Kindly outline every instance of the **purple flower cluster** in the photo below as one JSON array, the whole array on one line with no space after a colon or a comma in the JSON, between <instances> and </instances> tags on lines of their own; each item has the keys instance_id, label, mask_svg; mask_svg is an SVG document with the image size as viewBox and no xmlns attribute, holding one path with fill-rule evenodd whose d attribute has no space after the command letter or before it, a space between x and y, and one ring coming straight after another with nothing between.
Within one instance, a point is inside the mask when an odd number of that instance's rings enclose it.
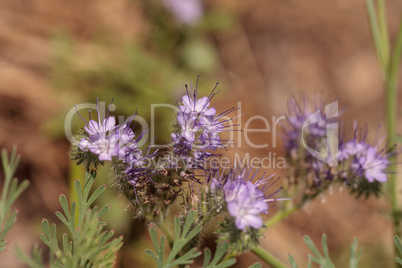
<instances>
[{"instance_id":1,"label":"purple flower cluster","mask_svg":"<svg viewBox=\"0 0 402 268\"><path fill-rule=\"evenodd\" d=\"M389 153L385 153L384 150L378 150L378 147L370 145L366 142L367 132L367 128L363 133L363 139L357 139L357 128L355 125L355 138L345 142L340 138L338 144L333 144L339 150L336 154L328 150L329 139L328 134L328 125L332 123L336 120L336 116L329 118L317 116L321 120L314 120L314 124L309 122L313 115L320 113L320 106L314 106L305 99L300 103L291 98L288 105L289 113L287 120L287 125L284 126L284 132L282 136L287 158L293 173L288 179L289 185L303 181L308 189L308 191L313 197L322 190L335 181L344 182L354 187L360 193L370 194L373 189L378 193L379 185L376 189L372 183L371 189L366 183L383 182L387 180L387 169L390 165L389 158ZM323 151L327 153L327 158L321 159L309 152L312 147L319 152ZM330 165L326 163L333 163L334 159L338 161L338 165Z\"/></svg>"},{"instance_id":2,"label":"purple flower cluster","mask_svg":"<svg viewBox=\"0 0 402 268\"><path fill-rule=\"evenodd\" d=\"M372 182L376 181L381 182L387 182L387 172L386 170L390 164L388 159L389 155L382 152L385 150L379 151L377 147L374 147L368 144L364 141L359 141L355 136L355 138L340 146L339 151L338 159L342 162L344 167L351 167L345 170L351 170L349 177L363 177L367 179L367 181Z\"/></svg>"},{"instance_id":3,"label":"purple flower cluster","mask_svg":"<svg viewBox=\"0 0 402 268\"><path fill-rule=\"evenodd\" d=\"M258 170L251 176L251 170L244 169L240 171L232 170L226 175L211 180L210 187L211 191L215 194L222 194L225 201L228 213L234 218L237 229L245 231L249 228L260 229L263 225L263 221L260 215L263 214L267 214L269 206L268 203L274 201L274 199L270 199L264 196L264 192L276 181L271 182L271 177L267 177L263 176L253 183L252 180L256 177ZM271 196L276 194L278 192L274 192Z\"/></svg>"},{"instance_id":4,"label":"purple flower cluster","mask_svg":"<svg viewBox=\"0 0 402 268\"><path fill-rule=\"evenodd\" d=\"M98 123L91 119L85 127L85 131L87 132L88 136L87 138L82 138L79 143L79 148L84 151L90 151L95 154L99 156L99 160L104 161L104 160L111 161L113 156L118 155L119 151L118 138L116 132L115 120L112 116L105 119L101 122L100 118Z\"/></svg>"},{"instance_id":5,"label":"purple flower cluster","mask_svg":"<svg viewBox=\"0 0 402 268\"><path fill-rule=\"evenodd\" d=\"M216 116L216 109L210 106L210 100L216 95L215 91L216 87L215 88L208 97L197 98L197 88L191 95L187 89L187 94L182 97L182 101L178 111L177 118L178 127L176 132L172 134L172 139L174 143L174 152L176 156L186 159L190 163L202 163L210 156L215 155L207 150L215 151L220 148L224 148L224 144L219 135L227 126L223 125L231 119L224 119L228 114L236 110L234 107Z\"/></svg>"},{"instance_id":6,"label":"purple flower cluster","mask_svg":"<svg viewBox=\"0 0 402 268\"><path fill-rule=\"evenodd\" d=\"M304 97L300 103L294 99L290 99L288 103L288 113L287 120L288 124L284 127L286 132L282 135L282 139L284 143L284 146L289 157L297 160L298 156L298 151L303 145L301 139L304 134L306 140L305 141L308 146L315 147L325 137L326 133L326 126L331 120L325 119L315 123L309 124L303 131L303 125L313 113L315 110L319 110L320 105L313 105L307 101ZM304 131L305 133L301 133Z\"/></svg>"},{"instance_id":7,"label":"purple flower cluster","mask_svg":"<svg viewBox=\"0 0 402 268\"><path fill-rule=\"evenodd\" d=\"M105 119L101 121L98 99L97 102L97 107L98 121L92 120L91 117L88 123L83 119L86 123L85 128L84 128L87 135L80 140L78 148L85 152L91 151L90 152L98 156L100 161L112 161L114 156L127 165L126 173L132 173L135 169L143 170L144 162L151 155L145 156L143 155L143 151L138 148L138 142L142 137L142 135L137 136L135 134L129 126L131 122L127 124L117 125L116 124L115 118L107 115Z\"/></svg>"}]
</instances>

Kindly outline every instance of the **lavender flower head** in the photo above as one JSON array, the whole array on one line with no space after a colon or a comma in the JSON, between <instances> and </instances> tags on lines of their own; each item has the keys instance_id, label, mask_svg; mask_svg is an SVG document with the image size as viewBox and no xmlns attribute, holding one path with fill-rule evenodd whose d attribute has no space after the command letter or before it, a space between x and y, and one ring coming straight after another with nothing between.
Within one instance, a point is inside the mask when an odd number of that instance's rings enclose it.
<instances>
[{"instance_id":1,"label":"lavender flower head","mask_svg":"<svg viewBox=\"0 0 402 268\"><path fill-rule=\"evenodd\" d=\"M174 143L174 154L183 159L189 160L193 163L204 163L206 159L214 154L206 150L210 150L214 151L225 146L219 135L226 128L230 126L224 124L231 120L225 119L225 117L236 109L233 107L222 113L217 115L215 108L210 107L210 100L217 94L215 92L217 84L208 97L204 97L198 98L198 78L196 88L191 94L187 88L187 94L182 97L182 101L179 107L177 118L177 125L175 133L172 134L172 139Z\"/></svg>"},{"instance_id":2,"label":"lavender flower head","mask_svg":"<svg viewBox=\"0 0 402 268\"><path fill-rule=\"evenodd\" d=\"M284 130L282 137L286 151L288 157L297 160L299 156L299 150L303 150L302 137L304 136L306 144L310 147L318 149L316 150L320 152L322 148L317 148L322 142L322 140L326 138L326 130L327 124L334 120L324 119L308 125L304 130L303 127L304 124L315 111L319 110L322 105L315 105L305 98L304 98L299 102L294 99L290 99L288 103L288 108L287 125L283 126Z\"/></svg>"},{"instance_id":3,"label":"lavender flower head","mask_svg":"<svg viewBox=\"0 0 402 268\"><path fill-rule=\"evenodd\" d=\"M363 137L360 141L357 137L357 132L358 134L356 123L354 127L355 131L355 138L341 145L339 151L339 160L344 162L344 166L348 167L348 163L350 163L350 170L351 172L350 177L363 177L367 179L367 181L371 183L375 181L381 182L385 182L387 179L387 173L386 169L389 167L390 163L388 159L389 157L389 153L384 153L385 149L379 151L377 146L372 146L366 143L367 129L363 132Z\"/></svg>"},{"instance_id":4,"label":"lavender flower head","mask_svg":"<svg viewBox=\"0 0 402 268\"><path fill-rule=\"evenodd\" d=\"M119 147L118 142L119 140L117 132L115 131L117 127L116 122L114 117L110 117L107 115L105 119L101 120L99 109L99 103L97 98L97 113L98 121L92 120L90 114L89 115L90 119L88 123L81 117L87 124L85 126L85 130L88 136L80 140L79 144L79 148L83 151L89 151L99 156L99 160L102 161L106 160L111 161L113 156L118 155L119 151Z\"/></svg>"},{"instance_id":5,"label":"lavender flower head","mask_svg":"<svg viewBox=\"0 0 402 268\"><path fill-rule=\"evenodd\" d=\"M93 120L89 114L90 118L89 122L87 122L81 117L86 123L84 129L86 133L86 136L80 140L78 148L85 152L89 151L94 154L97 155L100 161L112 161L112 158L118 156L119 159L128 166L127 170L136 167L144 165L144 159L150 158L148 156L143 156L143 151L138 148L138 141L142 138L142 134L137 137L131 128L130 125L135 115L130 118L130 122L120 125L116 125L116 121L114 117L110 116L108 111L104 120L101 119L99 108L99 102L97 98L97 116L98 121Z\"/></svg>"},{"instance_id":6,"label":"lavender flower head","mask_svg":"<svg viewBox=\"0 0 402 268\"><path fill-rule=\"evenodd\" d=\"M203 14L202 4L201 4L200 0L163 0L163 3L168 10L171 11L178 21L188 25L194 24L200 20L202 18Z\"/></svg>"},{"instance_id":7,"label":"lavender flower head","mask_svg":"<svg viewBox=\"0 0 402 268\"><path fill-rule=\"evenodd\" d=\"M232 170L226 175L219 178L220 179L214 178L210 184L210 188L213 193L221 192L223 194L228 213L234 218L236 227L238 230L245 231L249 228L260 229L263 225L263 221L260 215L263 214L268 214L269 205L267 204L277 199L270 199L269 197L276 194L279 190L267 197L265 197L264 192L277 181L271 181L272 176L268 177L263 176L253 183L252 181L256 176L258 171L251 175L252 170L243 169L239 171Z\"/></svg>"},{"instance_id":8,"label":"lavender flower head","mask_svg":"<svg viewBox=\"0 0 402 268\"><path fill-rule=\"evenodd\" d=\"M262 218L259 215L263 213L267 213L268 209L268 203L265 202L264 196L260 190L256 188L254 184L250 182L245 182L239 179L239 180L231 182L232 181L227 182L224 187L225 196L225 200L227 203L227 207L228 211L231 216L235 217L235 223L238 229L245 231L246 227L251 227L257 229L261 228L263 224Z\"/></svg>"}]
</instances>

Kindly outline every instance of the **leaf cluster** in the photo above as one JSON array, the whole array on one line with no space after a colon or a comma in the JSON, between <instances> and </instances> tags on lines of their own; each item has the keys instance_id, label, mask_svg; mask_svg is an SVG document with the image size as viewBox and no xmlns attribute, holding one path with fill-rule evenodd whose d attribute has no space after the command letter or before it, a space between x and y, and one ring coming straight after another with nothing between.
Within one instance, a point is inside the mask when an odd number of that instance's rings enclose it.
<instances>
[{"instance_id":1,"label":"leaf cluster","mask_svg":"<svg viewBox=\"0 0 402 268\"><path fill-rule=\"evenodd\" d=\"M319 251L314 243L308 235L303 236L304 241L314 255L309 254L307 255L308 259L308 263L307 267L310 268L312 267L312 262L317 263L320 267L325 268L335 268L335 266L332 262L329 254L326 235L325 232L322 236L322 246L323 256ZM358 241L355 237L351 244L350 249L351 254L350 257L350 263L349 268L357 268L360 257L362 253L363 249L358 250ZM297 264L292 255L289 254L289 261L291 265L291 268L298 268Z\"/></svg>"},{"instance_id":2,"label":"leaf cluster","mask_svg":"<svg viewBox=\"0 0 402 268\"><path fill-rule=\"evenodd\" d=\"M64 213L57 211L56 215L67 228L69 233L63 233L61 241L58 236L55 223L50 225L47 219L42 219L42 226L43 232L40 236L41 240L50 248L50 267L83 267L87 268L94 267L113 267L117 251L122 245L122 237L112 239L114 232L112 231L104 230L105 222L101 222L100 218L110 210L110 206L105 206L99 210L96 205L92 210L90 207L93 203L104 191L106 187L105 185L99 187L91 195L90 193L95 177L95 172L86 173L83 187L77 179L74 184L78 199L78 206L74 201L69 207L67 197L61 193L59 200ZM38 248L34 248L32 252L33 258L27 257L19 249L16 254L31 267L45 267L41 257L42 253Z\"/></svg>"},{"instance_id":3,"label":"leaf cluster","mask_svg":"<svg viewBox=\"0 0 402 268\"><path fill-rule=\"evenodd\" d=\"M1 198L0 199L0 253L5 251L7 242L5 239L6 235L11 228L15 222L18 211L10 208L19 196L28 186L29 182L26 180L19 184L16 178L13 179L15 172L21 158L17 155L16 148L14 147L11 154L9 158L6 150L2 149L1 155L4 173L4 180Z\"/></svg>"},{"instance_id":4,"label":"leaf cluster","mask_svg":"<svg viewBox=\"0 0 402 268\"><path fill-rule=\"evenodd\" d=\"M149 229L150 236L156 252L148 249L144 251L155 260L159 268L167 268L186 265L186 267L193 262L195 258L202 254L194 247L185 252L183 252L186 247L197 234L202 230L201 226L194 225L196 218L195 212L192 209L184 220L184 225L181 224L179 216L174 218L174 237L172 240L171 250L166 259L165 256L165 242L167 234L162 235L159 242L155 228L151 227ZM213 257L210 249L206 248L204 249L203 268L225 268L230 267L236 263L236 259L232 258L226 258L230 255L224 256L228 253L229 245L228 241L220 241L217 245L215 253ZM260 263L256 263L248 268L257 268L261 267Z\"/></svg>"}]
</instances>

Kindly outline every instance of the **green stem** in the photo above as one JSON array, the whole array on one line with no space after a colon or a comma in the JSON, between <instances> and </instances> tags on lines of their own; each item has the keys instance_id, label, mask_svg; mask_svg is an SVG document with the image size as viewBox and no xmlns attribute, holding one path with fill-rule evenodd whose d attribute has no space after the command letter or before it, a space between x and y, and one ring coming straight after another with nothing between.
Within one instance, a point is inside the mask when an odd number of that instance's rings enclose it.
<instances>
[{"instance_id":1,"label":"green stem","mask_svg":"<svg viewBox=\"0 0 402 268\"><path fill-rule=\"evenodd\" d=\"M165 222L163 223L162 223L160 227L166 238L169 244L170 248L174 247L173 246L173 241L174 243L173 237L170 231Z\"/></svg>"},{"instance_id":2,"label":"green stem","mask_svg":"<svg viewBox=\"0 0 402 268\"><path fill-rule=\"evenodd\" d=\"M277 268L286 267L285 265L270 254L263 249L262 247L258 246L250 250L263 261L272 267ZM298 210L304 205L305 201L303 201L298 204L291 207L285 210L283 210L275 214L270 220L266 221L264 225L268 228L272 227L274 225L288 216ZM287 201L286 207L288 207L288 205L291 205L291 201ZM226 254L225 259L228 259L233 256L227 255Z\"/></svg>"},{"instance_id":3,"label":"green stem","mask_svg":"<svg viewBox=\"0 0 402 268\"><path fill-rule=\"evenodd\" d=\"M385 80L386 88L386 101L385 105L386 113L386 122L387 134L389 141L389 150L396 144L397 140L396 121L397 123L397 77L392 74L393 70L390 68L389 72L386 76ZM397 171L397 165L394 164L398 161L396 155L392 155L388 158L391 164L389 168L389 176L388 180L390 200L391 206L391 212L393 227L393 232L399 236L401 236L401 224L400 217L401 211L400 206L398 200L398 186L396 173ZM394 244L394 256L401 257L398 250ZM395 263L395 267L401 267L399 264Z\"/></svg>"},{"instance_id":4,"label":"green stem","mask_svg":"<svg viewBox=\"0 0 402 268\"><path fill-rule=\"evenodd\" d=\"M389 141L389 147L391 148L398 142L398 137L396 128L398 108L397 96L398 88L398 74L402 43L402 20L400 25L395 49L393 57L390 61L388 69L384 71L386 90L386 121L387 133ZM396 178L397 166L393 163L397 163L397 159L396 155L392 155L389 160L392 164L390 167L389 188L392 210L392 217L394 230L392 231L401 237L401 227L400 216L401 210L398 201L398 186Z\"/></svg>"},{"instance_id":5,"label":"green stem","mask_svg":"<svg viewBox=\"0 0 402 268\"><path fill-rule=\"evenodd\" d=\"M399 139L396 128L398 107L397 99L398 85L398 73L402 49L402 20L400 23L394 50L392 54L389 42L389 37L386 18L386 12L384 0L378 0L378 16L379 22L377 22L377 14L375 13L373 0L366 0L366 4L369 21L373 39L383 75L385 86L385 103L386 125L386 130L389 143L388 149L391 150ZM388 178L389 193L392 212L393 232L400 236L401 234L401 223L400 219L401 211L398 201L398 185L396 176L397 168L396 164L397 160L396 155L391 155L389 158L391 165L389 169L390 174ZM398 256L398 249L394 248L395 256Z\"/></svg>"},{"instance_id":6,"label":"green stem","mask_svg":"<svg viewBox=\"0 0 402 268\"><path fill-rule=\"evenodd\" d=\"M304 202L302 202L288 209L284 210L281 211L277 213L271 218L267 221L266 221L264 225L268 228L272 227L274 225L282 220L288 216L301 208L304 204Z\"/></svg>"},{"instance_id":7,"label":"green stem","mask_svg":"<svg viewBox=\"0 0 402 268\"><path fill-rule=\"evenodd\" d=\"M76 165L75 161L70 161L69 172L70 170L69 179L69 199L71 203L75 201L78 206L78 197L75 188L74 183L75 185L75 180L78 179L83 186L85 178L86 177L85 170L83 169L81 165ZM79 222L79 208L77 208L75 212L75 215L73 215L75 220L75 226L78 226Z\"/></svg>"},{"instance_id":8,"label":"green stem","mask_svg":"<svg viewBox=\"0 0 402 268\"><path fill-rule=\"evenodd\" d=\"M284 264L272 255L265 250L260 246L258 246L250 250L263 261L269 265L273 268L286 268L286 265Z\"/></svg>"}]
</instances>

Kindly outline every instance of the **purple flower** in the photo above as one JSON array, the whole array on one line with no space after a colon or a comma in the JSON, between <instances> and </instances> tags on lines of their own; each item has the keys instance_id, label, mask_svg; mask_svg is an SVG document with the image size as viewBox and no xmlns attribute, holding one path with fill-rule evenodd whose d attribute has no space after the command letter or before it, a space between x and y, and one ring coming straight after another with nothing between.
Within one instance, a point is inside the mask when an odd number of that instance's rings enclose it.
<instances>
[{"instance_id":1,"label":"purple flower","mask_svg":"<svg viewBox=\"0 0 402 268\"><path fill-rule=\"evenodd\" d=\"M344 167L343 173L346 174L346 180L355 178L364 177L367 181L371 183L375 181L384 182L387 180L387 172L386 170L390 164L389 158L392 153L392 150L385 152L386 149L378 150L378 144L374 146L371 145L366 142L368 131L367 126L362 130L358 138L359 130L355 121L354 126L354 138L346 143L340 142L338 158ZM351 172L347 172L349 168Z\"/></svg>"},{"instance_id":2,"label":"purple flower","mask_svg":"<svg viewBox=\"0 0 402 268\"><path fill-rule=\"evenodd\" d=\"M359 177L363 176L370 182L374 182L375 180L379 182L385 182L387 179L386 169L387 169L390 163L387 155L384 155L378 152L377 148L370 145L362 141L359 142L355 139L350 141L343 147L339 156L340 160L347 161L348 159L352 159L352 162L350 166L352 171L354 175Z\"/></svg>"},{"instance_id":3,"label":"purple flower","mask_svg":"<svg viewBox=\"0 0 402 268\"><path fill-rule=\"evenodd\" d=\"M342 159L346 159L350 156L354 156L359 157L363 155L367 152L367 150L371 148L372 147L364 142L357 142L356 140L352 140L348 142L347 142L341 150L340 156L338 158Z\"/></svg>"},{"instance_id":4,"label":"purple flower","mask_svg":"<svg viewBox=\"0 0 402 268\"><path fill-rule=\"evenodd\" d=\"M235 222L237 229L245 231L246 227L251 227L257 229L261 228L263 225L262 217L258 216L262 213L267 213L268 208L268 204L259 189L255 187L255 185L250 182L243 182L239 180L237 184L228 186L226 182L224 188L228 211L231 216L235 217ZM234 187L234 189L229 189Z\"/></svg>"},{"instance_id":5,"label":"purple flower","mask_svg":"<svg viewBox=\"0 0 402 268\"><path fill-rule=\"evenodd\" d=\"M194 115L179 112L178 117L177 115L177 120L181 128L181 136L185 138L186 140L190 142L194 142L195 140L195 134L200 127L197 123L196 117L192 116Z\"/></svg>"},{"instance_id":6,"label":"purple flower","mask_svg":"<svg viewBox=\"0 0 402 268\"><path fill-rule=\"evenodd\" d=\"M80 140L78 147L83 151L89 151L99 156L99 160L103 161L106 160L111 161L112 157L118 155L119 151L119 146L118 142L119 140L118 135L116 132L116 127L117 129L115 118L107 115L105 119L101 120L99 109L99 103L97 98L97 121L91 119L91 113L89 113L90 120L87 123L79 114L77 109L77 114L83 119L86 124L84 128L88 136Z\"/></svg>"},{"instance_id":7,"label":"purple flower","mask_svg":"<svg viewBox=\"0 0 402 268\"><path fill-rule=\"evenodd\" d=\"M371 147L367 151L365 156L360 158L359 161L364 172L366 178L369 182L373 182L375 180L380 182L384 182L387 180L387 176L385 172L385 169L387 169L389 165L389 162L387 158L382 156L378 154L376 148Z\"/></svg>"},{"instance_id":8,"label":"purple flower","mask_svg":"<svg viewBox=\"0 0 402 268\"><path fill-rule=\"evenodd\" d=\"M180 109L183 113L190 114L198 114L202 116L211 116L215 115L216 111L215 108L209 108L210 104L210 101L213 96L211 92L211 97L203 97L197 100L197 91L195 91L193 96L191 98L189 94L188 94L182 97L182 101L183 105L179 107L181 108Z\"/></svg>"},{"instance_id":9,"label":"purple flower","mask_svg":"<svg viewBox=\"0 0 402 268\"><path fill-rule=\"evenodd\" d=\"M198 0L164 0L163 2L166 8L170 10L177 19L178 20L185 24L193 24L197 22L203 15L203 12L201 2Z\"/></svg>"},{"instance_id":10,"label":"purple flower","mask_svg":"<svg viewBox=\"0 0 402 268\"><path fill-rule=\"evenodd\" d=\"M177 128L174 134L172 134L172 138L175 144L173 151L175 155L190 163L187 167L191 166L200 167L213 153L206 151L211 150L215 151L219 148L225 148L219 135L227 126L223 125L227 122L232 120L230 119L224 119L227 115L236 110L234 107L216 116L216 109L210 106L210 101L217 94L215 93L216 85L208 97L198 98L197 92L198 82L198 77L195 92L189 93L186 85L187 94L182 97L182 101L179 107L179 111L177 115Z\"/></svg>"},{"instance_id":11,"label":"purple flower","mask_svg":"<svg viewBox=\"0 0 402 268\"><path fill-rule=\"evenodd\" d=\"M98 122L91 120L89 122L85 127L86 132L88 133L88 137L80 140L79 144L79 148L84 151L90 151L95 154L99 155L99 160L104 161L104 160L111 161L112 157L118 155L119 152L118 137L117 133L115 131L116 127L115 124L115 120L113 117L109 117L104 119L102 123Z\"/></svg>"},{"instance_id":12,"label":"purple flower","mask_svg":"<svg viewBox=\"0 0 402 268\"><path fill-rule=\"evenodd\" d=\"M79 145L80 149L84 151L88 150L95 154L99 155L99 160L104 161L104 160L111 161L113 156L115 156L119 154L118 138L116 134L106 136L104 135L99 135L95 138L91 137L88 139L84 138L80 141Z\"/></svg>"},{"instance_id":13,"label":"purple flower","mask_svg":"<svg viewBox=\"0 0 402 268\"><path fill-rule=\"evenodd\" d=\"M120 127L117 133L117 134L119 138L119 151L118 156L119 154L119 159L124 159L128 151L132 149L133 148L137 148L137 142L135 139L135 135L131 128L126 124L124 124L124 125Z\"/></svg>"},{"instance_id":14,"label":"purple flower","mask_svg":"<svg viewBox=\"0 0 402 268\"><path fill-rule=\"evenodd\" d=\"M327 124L332 120L324 119L314 123L310 124L303 130L303 126L312 114L319 109L323 105L315 105L305 98L302 98L302 102L299 102L294 99L290 99L288 103L288 111L287 122L288 124L284 126L284 131L282 138L284 142L284 146L287 152L288 157L293 158L297 157L297 152L300 148L304 148L302 142L302 138L303 134L307 145L314 148L320 143L320 141L326 138ZM320 151L320 148L317 149Z\"/></svg>"},{"instance_id":15,"label":"purple flower","mask_svg":"<svg viewBox=\"0 0 402 268\"><path fill-rule=\"evenodd\" d=\"M188 155L190 154L192 150L193 144L191 141L188 141L180 135L176 133L172 133L174 134L171 134L173 142L175 143L173 151L175 155L182 156Z\"/></svg>"},{"instance_id":16,"label":"purple flower","mask_svg":"<svg viewBox=\"0 0 402 268\"><path fill-rule=\"evenodd\" d=\"M80 116L86 123L84 128L87 134L87 136L81 139L79 143L79 148L83 151L89 151L97 155L101 161L108 160L106 161L111 161L113 156L119 156L119 159L125 163L131 165L134 163L140 163L141 158L137 155L142 155L142 151L138 147L138 141L142 138L142 134L138 136L136 141L135 136L136 136L130 127L130 123L122 125L123 126L116 125L116 121L114 117L106 117L103 121L101 118L99 108L99 102L97 98L97 109L98 121L90 119L88 123Z\"/></svg>"},{"instance_id":17,"label":"purple flower","mask_svg":"<svg viewBox=\"0 0 402 268\"><path fill-rule=\"evenodd\" d=\"M113 131L116 127L116 125L115 127L116 122L114 117L109 117L103 120L102 124L100 119L98 115L98 118L99 122L93 121L95 120L90 120L88 124L84 127L86 131L90 137L95 137L99 135L106 135L108 131L109 132Z\"/></svg>"},{"instance_id":18,"label":"purple flower","mask_svg":"<svg viewBox=\"0 0 402 268\"><path fill-rule=\"evenodd\" d=\"M251 181L257 176L257 171L251 176L251 170L244 169L240 171L232 170L226 175L217 178L217 176L210 180L210 189L212 193L216 194L220 192L223 194L229 214L235 219L235 224L238 229L244 231L248 228L260 229L263 225L263 221L259 214L267 214L269 206L268 203L274 201L274 199L270 199L264 196L263 192L273 184L270 177L263 176L254 183Z\"/></svg>"}]
</instances>

